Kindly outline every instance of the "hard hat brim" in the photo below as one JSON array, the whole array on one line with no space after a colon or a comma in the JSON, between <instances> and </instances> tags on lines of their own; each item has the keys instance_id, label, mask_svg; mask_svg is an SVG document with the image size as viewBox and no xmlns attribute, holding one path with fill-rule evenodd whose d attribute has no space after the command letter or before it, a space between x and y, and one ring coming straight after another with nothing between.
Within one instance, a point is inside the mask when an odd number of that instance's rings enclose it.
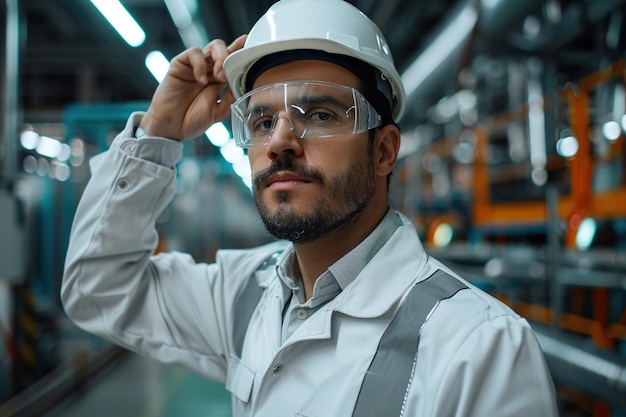
<instances>
[{"instance_id":1,"label":"hard hat brim","mask_svg":"<svg viewBox=\"0 0 626 417\"><path fill-rule=\"evenodd\" d=\"M234 96L238 98L246 93L246 80L248 72L254 63L265 56L280 52L302 49L310 49L348 56L363 60L354 50L334 41L327 39L294 39L282 41L274 41L243 48L229 55L224 62L224 72ZM394 120L398 121L402 114L405 100L403 86L394 84L401 78L396 70L385 61L370 55L366 62L379 69L384 76L391 82L396 103L401 103L400 107L394 104L393 113Z\"/></svg>"}]
</instances>

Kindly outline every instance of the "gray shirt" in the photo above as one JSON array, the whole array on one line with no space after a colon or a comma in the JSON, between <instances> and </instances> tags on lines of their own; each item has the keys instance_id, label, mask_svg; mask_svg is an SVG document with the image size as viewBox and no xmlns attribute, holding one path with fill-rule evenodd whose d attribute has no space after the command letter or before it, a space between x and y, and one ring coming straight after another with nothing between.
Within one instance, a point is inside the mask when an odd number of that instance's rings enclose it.
<instances>
[{"instance_id":1,"label":"gray shirt","mask_svg":"<svg viewBox=\"0 0 626 417\"><path fill-rule=\"evenodd\" d=\"M304 290L297 264L296 255L292 245L277 266L277 272L282 284L286 302L283 318L281 342L284 343L295 331L301 323L344 290L356 278L359 273L390 237L401 224L401 220L393 210L389 209L377 227L365 239L349 252L333 264L323 273L319 276L314 285L312 296L309 300L305 300Z\"/></svg>"}]
</instances>

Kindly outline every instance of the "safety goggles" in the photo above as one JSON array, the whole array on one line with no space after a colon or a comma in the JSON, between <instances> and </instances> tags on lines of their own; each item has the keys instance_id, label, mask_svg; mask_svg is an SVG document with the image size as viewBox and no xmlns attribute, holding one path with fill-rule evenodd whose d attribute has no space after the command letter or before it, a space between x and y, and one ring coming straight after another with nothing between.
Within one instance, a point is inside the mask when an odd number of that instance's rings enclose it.
<instances>
[{"instance_id":1,"label":"safety goggles","mask_svg":"<svg viewBox=\"0 0 626 417\"><path fill-rule=\"evenodd\" d=\"M291 132L299 138L324 138L356 134L381 126L381 117L363 95L354 88L326 82L298 81L295 82L278 83L253 90L241 97L231 106L232 129L236 143L239 147L246 148L268 144L279 120L284 120Z\"/></svg>"}]
</instances>

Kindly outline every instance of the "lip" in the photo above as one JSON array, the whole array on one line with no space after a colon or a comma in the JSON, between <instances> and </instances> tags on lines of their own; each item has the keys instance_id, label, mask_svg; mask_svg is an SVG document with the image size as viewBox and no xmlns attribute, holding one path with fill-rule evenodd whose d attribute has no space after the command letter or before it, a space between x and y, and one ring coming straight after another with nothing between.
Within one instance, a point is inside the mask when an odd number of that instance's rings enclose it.
<instances>
[{"instance_id":1,"label":"lip","mask_svg":"<svg viewBox=\"0 0 626 417\"><path fill-rule=\"evenodd\" d=\"M266 183L266 188L290 188L294 187L311 182L311 180L301 176L292 173L282 172L283 173L278 173L271 176Z\"/></svg>"}]
</instances>

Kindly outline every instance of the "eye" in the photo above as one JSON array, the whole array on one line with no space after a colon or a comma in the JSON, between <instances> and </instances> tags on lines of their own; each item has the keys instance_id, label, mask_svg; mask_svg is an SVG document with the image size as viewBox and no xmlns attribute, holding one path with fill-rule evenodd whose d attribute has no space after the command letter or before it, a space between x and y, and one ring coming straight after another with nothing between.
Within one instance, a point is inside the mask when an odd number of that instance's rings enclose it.
<instances>
[{"instance_id":1,"label":"eye","mask_svg":"<svg viewBox=\"0 0 626 417\"><path fill-rule=\"evenodd\" d=\"M272 123L272 119L268 118L265 118L255 122L253 130L257 132L262 132L269 131L271 128Z\"/></svg>"},{"instance_id":2,"label":"eye","mask_svg":"<svg viewBox=\"0 0 626 417\"><path fill-rule=\"evenodd\" d=\"M345 121L346 117L342 115L343 111L335 106L329 105L323 106L317 106L309 108L306 113L306 119L308 123L323 125L333 124L339 124Z\"/></svg>"},{"instance_id":3,"label":"eye","mask_svg":"<svg viewBox=\"0 0 626 417\"><path fill-rule=\"evenodd\" d=\"M309 120L320 122L327 122L332 120L335 118L330 112L322 110L316 110L314 111L309 113Z\"/></svg>"},{"instance_id":4,"label":"eye","mask_svg":"<svg viewBox=\"0 0 626 417\"><path fill-rule=\"evenodd\" d=\"M263 116L263 114L258 114L256 115L249 115L247 122L247 127L249 132L253 134L262 134L270 131L272 124L272 118L267 116Z\"/></svg>"}]
</instances>

